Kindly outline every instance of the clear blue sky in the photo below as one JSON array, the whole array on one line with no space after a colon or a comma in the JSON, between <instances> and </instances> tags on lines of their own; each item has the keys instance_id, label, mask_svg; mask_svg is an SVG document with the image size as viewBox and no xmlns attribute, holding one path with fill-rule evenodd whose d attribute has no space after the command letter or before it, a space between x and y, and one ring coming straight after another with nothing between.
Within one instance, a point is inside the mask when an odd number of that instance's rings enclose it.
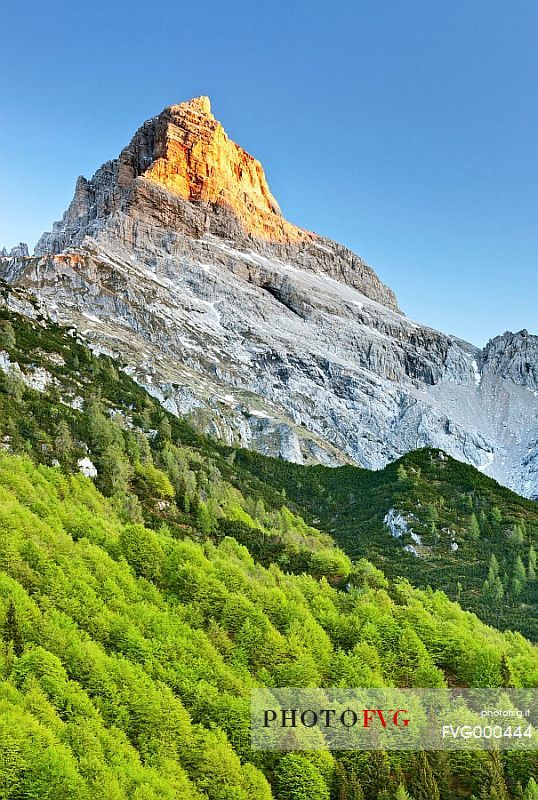
<instances>
[{"instance_id":1,"label":"clear blue sky","mask_svg":"<svg viewBox=\"0 0 538 800\"><path fill-rule=\"evenodd\" d=\"M480 344L506 329L538 331L538 2L534 0L284 0L157 2L117 1L3 3L0 15L2 67L0 77L0 244L11 246L21 239L32 244L60 216L70 200L77 175L90 176L102 162L117 155L141 122L170 104L204 93L212 98L213 110L232 137L263 162L275 196L289 220L347 244L369 262L396 292L403 309L413 318Z\"/></svg>"}]
</instances>

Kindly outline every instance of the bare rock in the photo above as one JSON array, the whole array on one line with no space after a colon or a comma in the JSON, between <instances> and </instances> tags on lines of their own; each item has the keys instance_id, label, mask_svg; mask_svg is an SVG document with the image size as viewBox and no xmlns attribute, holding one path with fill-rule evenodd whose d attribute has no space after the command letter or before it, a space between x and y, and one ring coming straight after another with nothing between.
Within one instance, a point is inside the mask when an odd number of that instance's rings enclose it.
<instances>
[{"instance_id":1,"label":"bare rock","mask_svg":"<svg viewBox=\"0 0 538 800\"><path fill-rule=\"evenodd\" d=\"M167 108L142 126L118 158L103 165L90 180L79 178L73 199L62 220L40 239L34 258L25 254L0 260L0 275L12 283L31 289L59 322L76 326L95 350L120 357L131 375L173 413L187 417L196 427L228 442L298 462L353 463L376 469L410 450L430 445L476 466L523 495L538 496L537 338L522 332L495 338L483 351L466 342L412 322L399 309L393 293L359 257L344 247L286 222L270 192L260 163L230 140L212 114L207 97Z\"/></svg>"}]
</instances>

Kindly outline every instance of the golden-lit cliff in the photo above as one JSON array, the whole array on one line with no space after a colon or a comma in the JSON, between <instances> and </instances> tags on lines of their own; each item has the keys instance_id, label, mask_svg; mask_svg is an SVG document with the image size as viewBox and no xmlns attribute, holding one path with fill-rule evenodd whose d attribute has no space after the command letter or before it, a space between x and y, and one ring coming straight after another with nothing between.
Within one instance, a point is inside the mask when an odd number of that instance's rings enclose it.
<instances>
[{"instance_id":1,"label":"golden-lit cliff","mask_svg":"<svg viewBox=\"0 0 538 800\"><path fill-rule=\"evenodd\" d=\"M295 242L311 235L286 221L269 189L262 164L229 138L221 124L212 115L209 97L199 97L189 101L169 107L165 112L166 124L155 159L144 173L144 177L159 184L174 193L188 200L223 205L234 213L248 233L257 238L281 242Z\"/></svg>"},{"instance_id":2,"label":"golden-lit cliff","mask_svg":"<svg viewBox=\"0 0 538 800\"><path fill-rule=\"evenodd\" d=\"M75 248L85 245L93 252L96 246L117 254L121 248L123 258L154 261L164 256L195 258L203 262L220 263L224 260L231 270L230 249L288 263L297 269L326 276L350 286L387 307L398 310L396 298L362 259L342 245L300 228L287 221L270 191L261 163L230 139L212 113L209 98L203 96L168 107L143 123L117 157L104 163L90 179L79 177L72 202L61 220L54 223L52 232L44 233L36 247L36 255L72 257ZM272 279L259 277L259 264L253 264L252 258L233 259L233 269L251 284L271 284Z\"/></svg>"}]
</instances>

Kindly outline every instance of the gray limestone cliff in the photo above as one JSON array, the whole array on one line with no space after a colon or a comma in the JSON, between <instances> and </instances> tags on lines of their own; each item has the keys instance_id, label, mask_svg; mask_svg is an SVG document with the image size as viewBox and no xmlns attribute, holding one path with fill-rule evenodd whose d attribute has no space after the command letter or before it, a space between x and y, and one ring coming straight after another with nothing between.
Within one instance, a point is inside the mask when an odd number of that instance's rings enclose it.
<instances>
[{"instance_id":1,"label":"gray limestone cliff","mask_svg":"<svg viewBox=\"0 0 538 800\"><path fill-rule=\"evenodd\" d=\"M207 97L169 108L143 125L117 159L102 166L91 180L78 179L74 198L62 221L42 237L32 258L20 253L0 259L0 273L6 280L33 290L58 321L76 325L95 349L118 356L127 370L172 412L187 417L200 429L233 443L298 462L336 464L348 461L375 469L408 451L425 446L437 447L475 466L525 496L538 496L538 338L523 331L494 338L484 350L411 321L400 312L394 295L361 259L343 246L287 223L269 189L260 163L230 140L212 114Z\"/></svg>"}]
</instances>

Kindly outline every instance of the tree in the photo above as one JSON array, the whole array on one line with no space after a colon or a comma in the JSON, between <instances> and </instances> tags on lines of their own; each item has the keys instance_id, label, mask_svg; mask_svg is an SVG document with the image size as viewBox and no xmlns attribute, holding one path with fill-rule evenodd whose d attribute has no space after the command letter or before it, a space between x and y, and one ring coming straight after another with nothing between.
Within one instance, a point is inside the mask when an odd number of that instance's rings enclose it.
<instances>
[{"instance_id":1,"label":"tree","mask_svg":"<svg viewBox=\"0 0 538 800\"><path fill-rule=\"evenodd\" d=\"M211 533L213 525L210 513L206 503L204 501L200 500L197 507L196 516L197 526L203 535L207 536Z\"/></svg>"},{"instance_id":2,"label":"tree","mask_svg":"<svg viewBox=\"0 0 538 800\"><path fill-rule=\"evenodd\" d=\"M101 473L99 481L100 486L103 492L108 495L112 495L120 493L127 493L129 490L129 482L132 472L131 467L122 450L117 445L112 445L107 447L100 460Z\"/></svg>"},{"instance_id":3,"label":"tree","mask_svg":"<svg viewBox=\"0 0 538 800\"><path fill-rule=\"evenodd\" d=\"M24 646L17 619L17 616L14 604L12 599L10 599L8 605L4 627L4 634L3 639L8 645L12 643L13 649L13 653L17 656L21 656L23 652Z\"/></svg>"},{"instance_id":4,"label":"tree","mask_svg":"<svg viewBox=\"0 0 538 800\"><path fill-rule=\"evenodd\" d=\"M160 421L158 429L158 438L159 444L163 445L167 442L171 442L172 432L172 428L168 419L165 415Z\"/></svg>"},{"instance_id":5,"label":"tree","mask_svg":"<svg viewBox=\"0 0 538 800\"><path fill-rule=\"evenodd\" d=\"M155 499L172 500L175 495L174 489L167 475L150 463L144 465L139 463L135 467L133 483L135 491L141 500Z\"/></svg>"},{"instance_id":6,"label":"tree","mask_svg":"<svg viewBox=\"0 0 538 800\"><path fill-rule=\"evenodd\" d=\"M164 561L164 554L155 533L138 524L124 526L120 536L119 541L122 553L137 575L143 576L150 580L156 581L160 575L161 567Z\"/></svg>"},{"instance_id":7,"label":"tree","mask_svg":"<svg viewBox=\"0 0 538 800\"><path fill-rule=\"evenodd\" d=\"M521 557L519 554L514 561L512 577L512 586L514 595L519 595L527 579L527 574Z\"/></svg>"},{"instance_id":8,"label":"tree","mask_svg":"<svg viewBox=\"0 0 538 800\"><path fill-rule=\"evenodd\" d=\"M490 557L488 572L487 579L490 584L492 583L499 574L499 564L497 558L493 552Z\"/></svg>"},{"instance_id":9,"label":"tree","mask_svg":"<svg viewBox=\"0 0 538 800\"><path fill-rule=\"evenodd\" d=\"M395 800L411 800L410 796L405 787L401 782L396 791L394 796Z\"/></svg>"},{"instance_id":10,"label":"tree","mask_svg":"<svg viewBox=\"0 0 538 800\"><path fill-rule=\"evenodd\" d=\"M514 565L513 573L515 578L522 581L524 583L526 580L526 572L521 556L518 555L515 560Z\"/></svg>"},{"instance_id":11,"label":"tree","mask_svg":"<svg viewBox=\"0 0 538 800\"><path fill-rule=\"evenodd\" d=\"M483 586L483 594L488 600L495 604L500 603L504 596L504 589L503 584L499 576L496 576L493 580L485 579Z\"/></svg>"},{"instance_id":12,"label":"tree","mask_svg":"<svg viewBox=\"0 0 538 800\"><path fill-rule=\"evenodd\" d=\"M475 513L473 512L470 517L468 530L469 538L473 541L478 541L480 537L481 533L480 526L477 518Z\"/></svg>"},{"instance_id":13,"label":"tree","mask_svg":"<svg viewBox=\"0 0 538 800\"><path fill-rule=\"evenodd\" d=\"M407 472L403 464L400 464L397 469L397 478L398 482L402 482L406 481L408 477Z\"/></svg>"},{"instance_id":14,"label":"tree","mask_svg":"<svg viewBox=\"0 0 538 800\"><path fill-rule=\"evenodd\" d=\"M510 534L510 536L514 543L519 546L523 545L525 536L524 530L521 524L519 522L513 524Z\"/></svg>"},{"instance_id":15,"label":"tree","mask_svg":"<svg viewBox=\"0 0 538 800\"><path fill-rule=\"evenodd\" d=\"M90 446L93 452L100 454L104 454L107 448L114 446L120 449L123 449L123 438L121 429L105 416L101 402L95 398L92 398L87 405L85 417Z\"/></svg>"},{"instance_id":16,"label":"tree","mask_svg":"<svg viewBox=\"0 0 538 800\"><path fill-rule=\"evenodd\" d=\"M509 796L504 778L504 772L501 757L497 750L494 750L489 753L489 757L485 767L484 778L484 784L480 796L481 800L509 800Z\"/></svg>"},{"instance_id":17,"label":"tree","mask_svg":"<svg viewBox=\"0 0 538 800\"><path fill-rule=\"evenodd\" d=\"M276 787L278 800L329 800L330 795L329 790L319 770L310 762L300 755L288 754L281 759L276 771Z\"/></svg>"},{"instance_id":18,"label":"tree","mask_svg":"<svg viewBox=\"0 0 538 800\"><path fill-rule=\"evenodd\" d=\"M387 788L390 782L390 764L386 752L382 750L373 750L368 753L368 760L365 772L363 778L366 797L370 800L375 800L380 792Z\"/></svg>"},{"instance_id":19,"label":"tree","mask_svg":"<svg viewBox=\"0 0 538 800\"><path fill-rule=\"evenodd\" d=\"M513 800L524 800L524 794L522 785L520 781L517 781L517 782L513 790L512 797L513 795Z\"/></svg>"},{"instance_id":20,"label":"tree","mask_svg":"<svg viewBox=\"0 0 538 800\"><path fill-rule=\"evenodd\" d=\"M134 494L126 493L117 493L113 499L113 506L122 522L127 523L144 523L143 509L138 497Z\"/></svg>"},{"instance_id":21,"label":"tree","mask_svg":"<svg viewBox=\"0 0 538 800\"><path fill-rule=\"evenodd\" d=\"M343 552L334 548L315 551L310 558L310 568L315 575L328 577L326 579L333 580L344 577L349 574L351 567L351 563L349 559Z\"/></svg>"},{"instance_id":22,"label":"tree","mask_svg":"<svg viewBox=\"0 0 538 800\"><path fill-rule=\"evenodd\" d=\"M503 653L501 657L501 667L500 665L501 678L503 687L510 688L514 688L514 680L512 670L510 664L509 658L506 653Z\"/></svg>"},{"instance_id":23,"label":"tree","mask_svg":"<svg viewBox=\"0 0 538 800\"><path fill-rule=\"evenodd\" d=\"M336 762L335 769L335 778L336 800L364 800L364 793L358 776L356 770L352 767L348 769L340 762Z\"/></svg>"},{"instance_id":24,"label":"tree","mask_svg":"<svg viewBox=\"0 0 538 800\"><path fill-rule=\"evenodd\" d=\"M496 506L493 506L491 510L491 516L493 521L498 524L502 521L502 513L500 509Z\"/></svg>"},{"instance_id":25,"label":"tree","mask_svg":"<svg viewBox=\"0 0 538 800\"><path fill-rule=\"evenodd\" d=\"M15 331L12 324L9 320L2 320L0 323L0 349L9 351L14 349L16 346L16 338Z\"/></svg>"},{"instance_id":26,"label":"tree","mask_svg":"<svg viewBox=\"0 0 538 800\"><path fill-rule=\"evenodd\" d=\"M411 792L414 800L440 800L440 795L438 786L425 752L420 750L413 760L413 768L410 783Z\"/></svg>"},{"instance_id":27,"label":"tree","mask_svg":"<svg viewBox=\"0 0 538 800\"><path fill-rule=\"evenodd\" d=\"M57 426L54 438L54 451L59 462L65 467L71 466L74 447L74 444L70 429L65 420L61 420Z\"/></svg>"},{"instance_id":28,"label":"tree","mask_svg":"<svg viewBox=\"0 0 538 800\"><path fill-rule=\"evenodd\" d=\"M423 642L413 628L406 626L402 630L399 636L397 650L398 655L395 671L398 686L419 686L432 687L444 685L442 673L435 665Z\"/></svg>"},{"instance_id":29,"label":"tree","mask_svg":"<svg viewBox=\"0 0 538 800\"><path fill-rule=\"evenodd\" d=\"M536 580L537 555L532 543L529 548L528 557L528 578L530 582Z\"/></svg>"}]
</instances>

